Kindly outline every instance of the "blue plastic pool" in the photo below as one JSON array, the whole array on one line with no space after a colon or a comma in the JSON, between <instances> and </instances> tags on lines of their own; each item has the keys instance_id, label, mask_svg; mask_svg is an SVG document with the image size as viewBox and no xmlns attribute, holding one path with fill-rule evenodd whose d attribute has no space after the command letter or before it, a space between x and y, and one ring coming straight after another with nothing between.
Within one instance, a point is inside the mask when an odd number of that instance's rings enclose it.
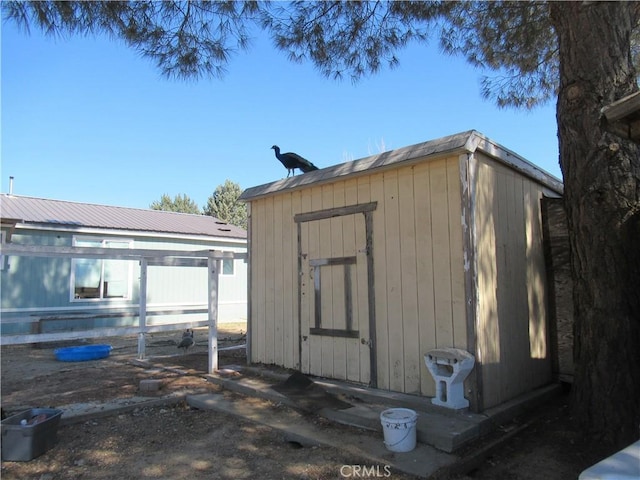
<instances>
[{"instance_id":1,"label":"blue plastic pool","mask_svg":"<svg viewBox=\"0 0 640 480\"><path fill-rule=\"evenodd\" d=\"M62 348L53 350L57 360L70 362L85 361L99 359L108 357L112 348L112 345L101 344L96 345L92 345Z\"/></svg>"}]
</instances>

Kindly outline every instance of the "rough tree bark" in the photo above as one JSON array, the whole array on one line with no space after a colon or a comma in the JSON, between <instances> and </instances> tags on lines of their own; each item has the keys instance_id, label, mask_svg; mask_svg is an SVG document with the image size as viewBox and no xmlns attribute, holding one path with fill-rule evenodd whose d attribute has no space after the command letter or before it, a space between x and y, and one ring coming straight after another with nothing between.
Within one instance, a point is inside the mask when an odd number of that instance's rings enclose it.
<instances>
[{"instance_id":1,"label":"rough tree bark","mask_svg":"<svg viewBox=\"0 0 640 480\"><path fill-rule=\"evenodd\" d=\"M630 32L640 17L640 4L632 2L551 2L551 18L559 40L560 80L557 113L560 159L565 188L565 204L568 216L575 304L574 349L575 371L573 390L573 413L580 426L593 437L620 447L638 439L640 430L640 268L638 260L640 248L640 154L638 145L606 132L600 113L602 107L637 90L636 75L630 56Z\"/></svg>"}]
</instances>

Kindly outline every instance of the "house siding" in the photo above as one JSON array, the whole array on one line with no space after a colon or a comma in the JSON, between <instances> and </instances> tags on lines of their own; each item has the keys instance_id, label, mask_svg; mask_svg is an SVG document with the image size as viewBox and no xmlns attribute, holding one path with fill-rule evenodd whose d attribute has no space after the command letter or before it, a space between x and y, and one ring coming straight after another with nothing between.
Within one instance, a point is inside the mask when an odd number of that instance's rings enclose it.
<instances>
[{"instance_id":1,"label":"house siding","mask_svg":"<svg viewBox=\"0 0 640 480\"><path fill-rule=\"evenodd\" d=\"M20 256L9 256L6 260L8 267L1 271L2 290L0 294L3 317L7 320L13 316L19 317L59 311L70 311L97 312L105 308L138 308L140 267L138 262L134 260L131 277L132 296L128 299L89 300L70 300L72 259ZM167 267L149 266L148 271L147 297L148 319L149 323L169 323L180 321L177 315L153 316L152 308L172 308L194 306L206 307L208 299L208 284L207 269L188 267ZM80 237L101 239L112 238L133 240L133 248L165 250L195 250L212 249L239 252L245 252L246 248L236 242L214 242L203 240L180 240L164 238L138 237L132 232L92 233L84 228ZM218 316L220 322L246 320L247 296L246 283L247 265L243 260L234 260L234 275L220 275ZM66 231L50 231L39 229L18 228L11 236L12 243L26 245L71 246L75 233ZM124 317L117 319L93 319L85 324L78 320L47 322L48 330L60 330L137 324L137 317ZM29 326L4 322L2 333L29 333ZM207 320L207 313L181 316L191 321Z\"/></svg>"},{"instance_id":2,"label":"house siding","mask_svg":"<svg viewBox=\"0 0 640 480\"><path fill-rule=\"evenodd\" d=\"M60 308L69 304L69 292L70 260L62 258L7 257L0 275L2 285L0 298L2 309L37 309L47 307ZM12 240L15 244L45 246L71 246L71 236L59 234L55 232L39 232L25 231L13 233Z\"/></svg>"}]
</instances>

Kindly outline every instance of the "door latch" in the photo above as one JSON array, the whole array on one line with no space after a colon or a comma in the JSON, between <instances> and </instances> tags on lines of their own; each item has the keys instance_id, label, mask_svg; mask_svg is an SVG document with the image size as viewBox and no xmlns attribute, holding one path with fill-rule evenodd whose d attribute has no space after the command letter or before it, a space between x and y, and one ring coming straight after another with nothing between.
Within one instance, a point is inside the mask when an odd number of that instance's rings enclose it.
<instances>
[{"instance_id":1,"label":"door latch","mask_svg":"<svg viewBox=\"0 0 640 480\"><path fill-rule=\"evenodd\" d=\"M361 342L363 345L367 345L370 349L372 347L372 343L371 339L368 340L364 338L361 338Z\"/></svg>"}]
</instances>

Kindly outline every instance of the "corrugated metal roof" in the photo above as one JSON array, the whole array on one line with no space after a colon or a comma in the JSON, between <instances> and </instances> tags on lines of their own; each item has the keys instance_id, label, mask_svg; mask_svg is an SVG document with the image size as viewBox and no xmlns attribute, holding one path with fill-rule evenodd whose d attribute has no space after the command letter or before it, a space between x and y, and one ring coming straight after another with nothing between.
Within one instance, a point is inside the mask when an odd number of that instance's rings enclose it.
<instances>
[{"instance_id":1,"label":"corrugated metal roof","mask_svg":"<svg viewBox=\"0 0 640 480\"><path fill-rule=\"evenodd\" d=\"M517 154L496 143L474 129L464 132L378 154L368 157L336 165L262 185L245 189L240 197L241 201L249 201L261 197L286 191L295 190L322 183L326 183L345 178L349 176L367 174L377 170L393 168L401 164L446 154L481 151L525 175L535 179L558 193L563 191L562 181L551 175Z\"/></svg>"},{"instance_id":2,"label":"corrugated metal roof","mask_svg":"<svg viewBox=\"0 0 640 480\"><path fill-rule=\"evenodd\" d=\"M21 223L39 225L97 228L175 234L246 239L246 231L236 226L230 225L210 216L179 213L163 211L91 204L6 194L0 194L0 218L5 219L17 220Z\"/></svg>"}]
</instances>

